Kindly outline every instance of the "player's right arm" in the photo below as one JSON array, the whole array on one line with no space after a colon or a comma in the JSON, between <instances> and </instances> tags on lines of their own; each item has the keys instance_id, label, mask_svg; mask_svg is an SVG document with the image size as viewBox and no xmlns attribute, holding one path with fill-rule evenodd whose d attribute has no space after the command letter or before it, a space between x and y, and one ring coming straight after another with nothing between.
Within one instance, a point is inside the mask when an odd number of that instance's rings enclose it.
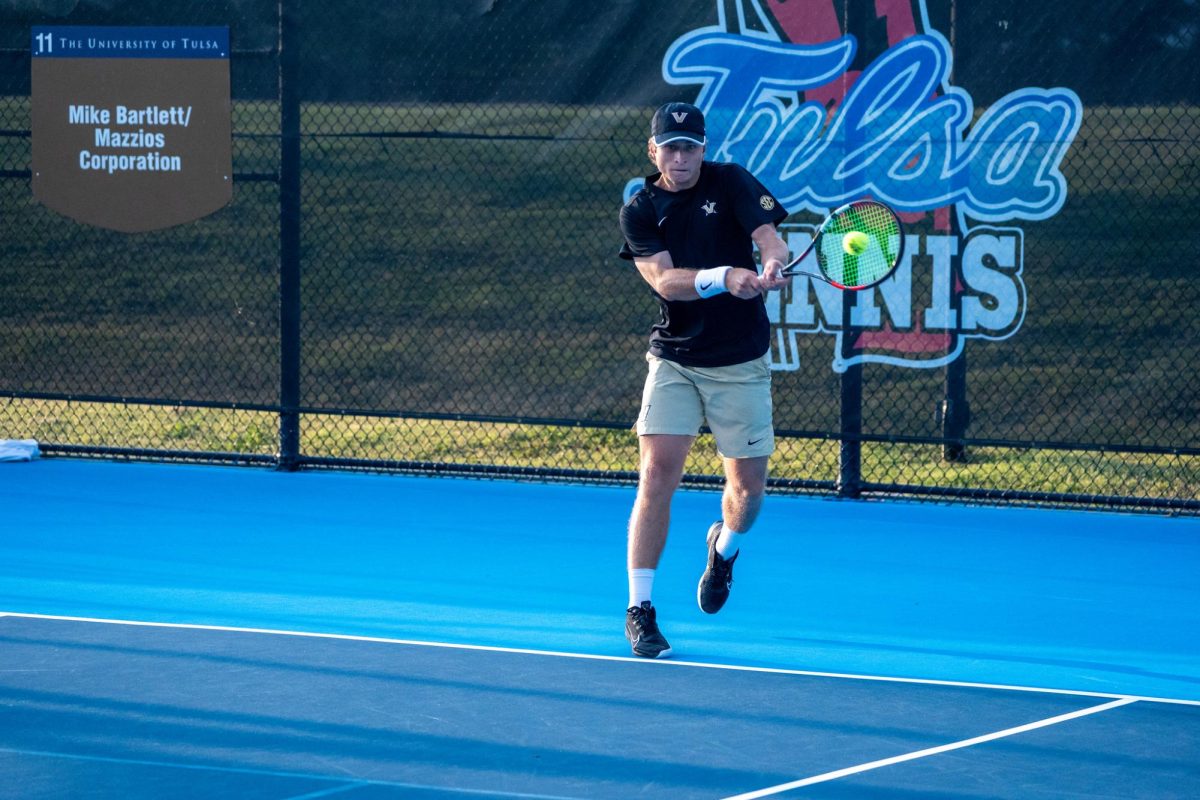
<instances>
[{"instance_id":1,"label":"player's right arm","mask_svg":"<svg viewBox=\"0 0 1200 800\"><path fill-rule=\"evenodd\" d=\"M664 250L647 257L634 257L634 262L643 278L660 296L669 301L684 301L697 300L701 296L696 286L697 272L693 270L676 268L669 251ZM755 271L739 268L730 268L723 276L725 290L731 294L742 299L751 299L762 294L764 290L759 276Z\"/></svg>"}]
</instances>

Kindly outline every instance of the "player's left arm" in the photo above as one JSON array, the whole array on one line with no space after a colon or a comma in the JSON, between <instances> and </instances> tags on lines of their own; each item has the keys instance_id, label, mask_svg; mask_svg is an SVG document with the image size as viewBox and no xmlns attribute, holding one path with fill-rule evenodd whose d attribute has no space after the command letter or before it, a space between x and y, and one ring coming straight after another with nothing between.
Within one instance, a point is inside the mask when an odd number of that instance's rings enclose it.
<instances>
[{"instance_id":1,"label":"player's left arm","mask_svg":"<svg viewBox=\"0 0 1200 800\"><path fill-rule=\"evenodd\" d=\"M788 260L789 249L773 223L764 223L754 230L751 235L754 242L758 248L763 266L763 272L760 278L764 292L777 289L787 284L791 278L779 275Z\"/></svg>"}]
</instances>

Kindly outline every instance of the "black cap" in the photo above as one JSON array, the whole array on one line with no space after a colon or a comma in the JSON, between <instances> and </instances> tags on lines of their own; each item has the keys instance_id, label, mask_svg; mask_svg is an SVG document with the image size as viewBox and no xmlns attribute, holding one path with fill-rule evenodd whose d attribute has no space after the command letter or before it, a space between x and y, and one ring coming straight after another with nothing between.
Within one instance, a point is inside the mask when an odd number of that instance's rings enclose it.
<instances>
[{"instance_id":1,"label":"black cap","mask_svg":"<svg viewBox=\"0 0 1200 800\"><path fill-rule=\"evenodd\" d=\"M682 140L701 145L706 144L705 124L703 113L694 105L676 102L667 104L659 108L652 117L651 134L656 147L675 141Z\"/></svg>"}]
</instances>

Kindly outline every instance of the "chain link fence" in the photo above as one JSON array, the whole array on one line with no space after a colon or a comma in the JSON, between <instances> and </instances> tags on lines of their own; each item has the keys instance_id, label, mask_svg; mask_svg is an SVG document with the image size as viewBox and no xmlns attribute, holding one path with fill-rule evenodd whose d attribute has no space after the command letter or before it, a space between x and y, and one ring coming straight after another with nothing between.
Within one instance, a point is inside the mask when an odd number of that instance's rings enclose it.
<instances>
[{"instance_id":1,"label":"chain link fence","mask_svg":"<svg viewBox=\"0 0 1200 800\"><path fill-rule=\"evenodd\" d=\"M648 328L657 310L644 282L616 256L622 186L651 170L644 151L649 115L661 101L696 98L697 87L666 84L662 64L670 44L697 31L715 28L756 41L799 41L785 2L694 2L665 12L655 3L418 2L349 9L342 4L190 1L162 3L21 3L0 9L4 87L0 101L0 203L5 245L0 265L0 438L37 438L47 452L628 481L636 476L636 418ZM1082 102L1081 123L1060 164L1068 194L1060 210L1044 218L981 225L948 208L903 216L913 258L902 300L877 291L852 298L852 307L800 282L771 301L778 449L772 463L774 490L948 497L1200 511L1200 346L1194 209L1200 193L1200 91L1194 71L1200 11L1192 1L1155 5L1154 13L1081 5L909 3L911 31L867 2L829 0L829 20L858 41L854 75L909 33L941 36L954 54L951 84L971 94L976 117L1024 87L1067 86ZM124 234L81 225L37 204L30 193L30 26L161 24L230 26L235 188L231 205L195 222L151 233ZM719 464L707 435L688 465L689 483L718 483ZM798 207L783 229L797 251L820 214ZM1005 265L991 250L973 262L969 244L989 236L1013 246L1018 262ZM1080 50L1087 21L1104 23L1094 49Z\"/></svg>"}]
</instances>

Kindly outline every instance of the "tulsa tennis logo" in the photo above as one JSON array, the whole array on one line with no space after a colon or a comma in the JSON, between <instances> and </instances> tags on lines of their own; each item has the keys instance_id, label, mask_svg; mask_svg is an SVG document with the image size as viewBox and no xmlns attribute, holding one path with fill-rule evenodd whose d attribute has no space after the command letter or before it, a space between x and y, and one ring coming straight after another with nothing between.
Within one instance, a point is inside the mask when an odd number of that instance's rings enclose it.
<instances>
[{"instance_id":1,"label":"tulsa tennis logo","mask_svg":"<svg viewBox=\"0 0 1200 800\"><path fill-rule=\"evenodd\" d=\"M840 372L853 363L871 361L918 367L940 366L960 356L966 338L1005 339L1020 329L1025 313L1024 230L1003 223L1051 218L1064 204L1068 186L1059 166L1078 130L1083 112L1079 98L1068 88L1022 88L999 99L977 117L970 95L949 84L953 57L948 41L930 26L924 1L907 4L876 2L878 19L887 19L889 47L880 53L861 54L856 36L842 31L834 2L771 4L769 15L760 0L738 0L735 20L725 14L727 3L717 2L719 25L689 32L671 44L663 59L663 77L669 83L699 85L698 106L705 110L710 137L708 159L739 162L751 170L792 213L808 210L819 218L845 202L872 196L899 211L906 230L906 256L895 275L876 288L855 295L849 320L854 339L846 349L840 291L798 278L790 290L772 296L770 311L775 327L774 368L798 369L796 336L832 332L837 338L833 368ZM795 255L803 249L813 231L800 225L783 229ZM849 70L852 63L865 63L873 55L862 72Z\"/></svg>"}]
</instances>

